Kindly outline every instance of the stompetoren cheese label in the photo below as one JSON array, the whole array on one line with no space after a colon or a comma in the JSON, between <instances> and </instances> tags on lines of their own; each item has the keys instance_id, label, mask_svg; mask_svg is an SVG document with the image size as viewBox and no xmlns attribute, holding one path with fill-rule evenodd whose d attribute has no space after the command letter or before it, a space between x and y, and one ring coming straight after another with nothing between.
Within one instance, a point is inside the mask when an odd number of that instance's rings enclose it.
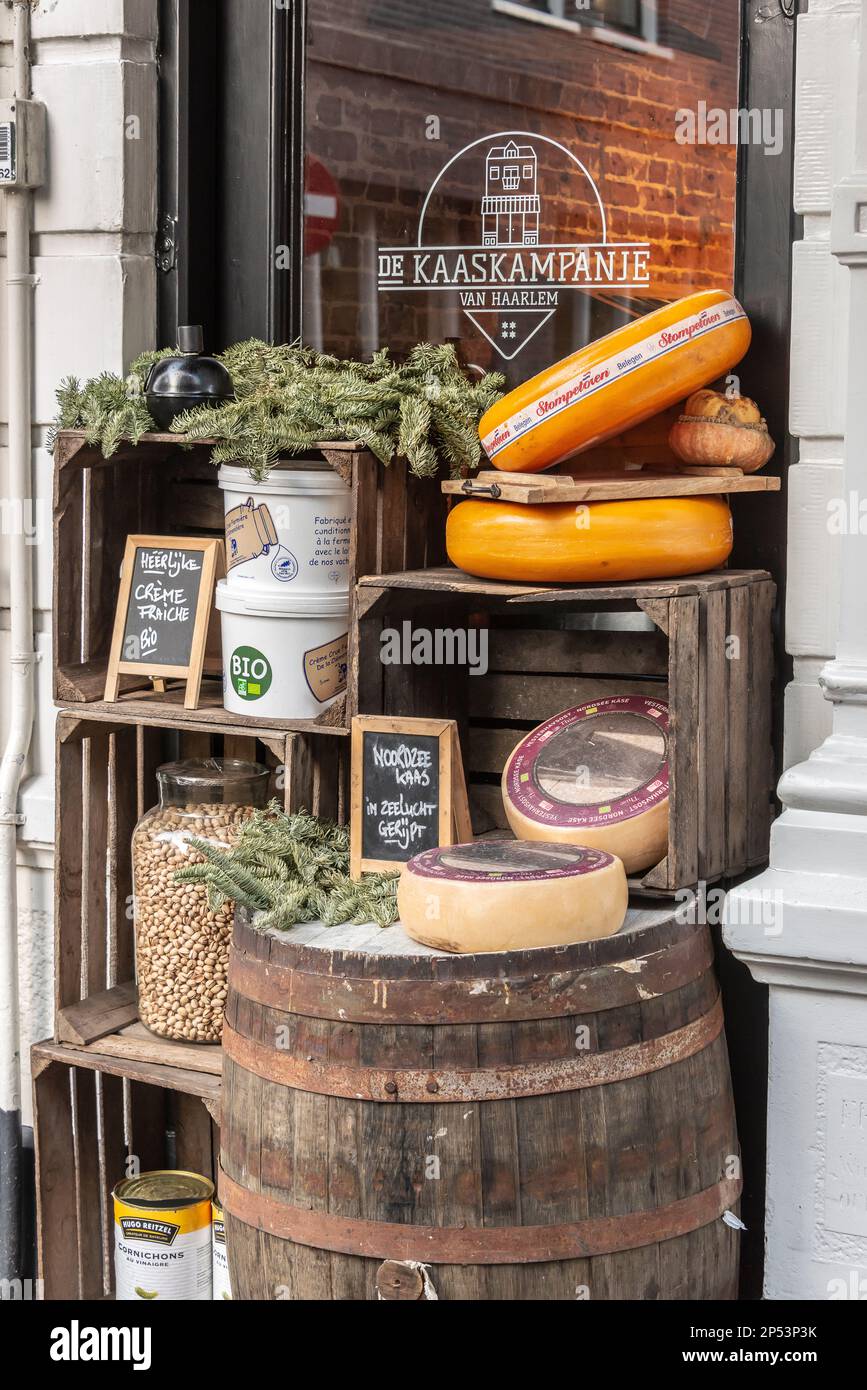
<instances>
[{"instance_id":1,"label":"stompetoren cheese label","mask_svg":"<svg viewBox=\"0 0 867 1390\"><path fill-rule=\"evenodd\" d=\"M397 891L401 924L411 937L428 945L452 952L490 952L569 943L612 934L623 924L628 896L625 873L619 860L606 852L560 843L528 843L510 840L486 841L428 850L405 864Z\"/></svg>"},{"instance_id":2,"label":"stompetoren cheese label","mask_svg":"<svg viewBox=\"0 0 867 1390\"><path fill-rule=\"evenodd\" d=\"M621 858L628 873L646 868L663 858L667 849L669 781L668 758L668 707L665 702L638 696L611 696L567 710L534 729L513 751L504 770L502 788L507 818L514 833L521 839L561 840L605 850Z\"/></svg>"}]
</instances>

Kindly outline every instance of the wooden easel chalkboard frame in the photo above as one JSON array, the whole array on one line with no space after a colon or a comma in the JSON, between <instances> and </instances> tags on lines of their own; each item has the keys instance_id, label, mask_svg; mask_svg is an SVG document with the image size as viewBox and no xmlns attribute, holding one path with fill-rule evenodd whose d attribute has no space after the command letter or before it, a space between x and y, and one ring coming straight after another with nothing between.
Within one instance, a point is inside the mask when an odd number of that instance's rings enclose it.
<instances>
[{"instance_id":1,"label":"wooden easel chalkboard frame","mask_svg":"<svg viewBox=\"0 0 867 1390\"><path fill-rule=\"evenodd\" d=\"M166 678L186 680L184 709L198 709L202 678L206 667L222 668L222 661L208 658L208 639L214 612L214 599L217 580L225 575L225 541L219 538L183 537L159 535L129 535L126 542L104 693L105 702L117 701L121 675L135 675L144 683L152 681L155 691L164 692ZM121 660L137 552L145 549L194 551L202 554L202 567L188 665L149 664Z\"/></svg>"},{"instance_id":2,"label":"wooden easel chalkboard frame","mask_svg":"<svg viewBox=\"0 0 867 1390\"><path fill-rule=\"evenodd\" d=\"M438 824L439 844L446 845L470 841L473 837L459 737L456 721L447 719L404 718L393 716L355 716L352 721L351 734L350 869L351 878L357 879L365 872L395 871L400 868L400 860L367 857L363 855L364 779L364 736L368 733L405 734L409 740L414 736L436 737L439 742L439 791Z\"/></svg>"}]
</instances>

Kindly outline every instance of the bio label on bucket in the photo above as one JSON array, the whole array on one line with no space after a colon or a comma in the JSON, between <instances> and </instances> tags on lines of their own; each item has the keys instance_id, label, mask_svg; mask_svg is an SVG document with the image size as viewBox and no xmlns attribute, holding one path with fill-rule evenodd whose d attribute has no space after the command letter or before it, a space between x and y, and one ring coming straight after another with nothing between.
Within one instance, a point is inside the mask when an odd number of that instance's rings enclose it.
<instances>
[{"instance_id":1,"label":"bio label on bucket","mask_svg":"<svg viewBox=\"0 0 867 1390\"><path fill-rule=\"evenodd\" d=\"M256 649L248 646L241 646L232 653L229 663L229 677L233 688L238 698L246 700L257 700L263 697L270 689L273 677L273 672L267 657Z\"/></svg>"},{"instance_id":2,"label":"bio label on bucket","mask_svg":"<svg viewBox=\"0 0 867 1390\"><path fill-rule=\"evenodd\" d=\"M275 465L265 482L254 483L244 467L224 465L219 471L219 484L224 494L228 581L231 588L267 588L285 590L290 587L308 593L348 589L352 509L350 488L328 465L315 459Z\"/></svg>"}]
</instances>

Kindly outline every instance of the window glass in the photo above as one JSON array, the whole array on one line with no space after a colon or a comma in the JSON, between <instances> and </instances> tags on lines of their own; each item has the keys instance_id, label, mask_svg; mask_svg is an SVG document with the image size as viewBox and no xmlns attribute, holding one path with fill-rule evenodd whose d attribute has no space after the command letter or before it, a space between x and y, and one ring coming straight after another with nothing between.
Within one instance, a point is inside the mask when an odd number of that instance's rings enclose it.
<instances>
[{"instance_id":1,"label":"window glass","mask_svg":"<svg viewBox=\"0 0 867 1390\"><path fill-rule=\"evenodd\" d=\"M503 371L511 385L629 319L695 289L732 286L736 146L720 136L738 102L740 0L734 0L463 0L308 0L304 337L329 352L365 356L384 344L400 355L420 340L457 342L467 362Z\"/></svg>"}]
</instances>

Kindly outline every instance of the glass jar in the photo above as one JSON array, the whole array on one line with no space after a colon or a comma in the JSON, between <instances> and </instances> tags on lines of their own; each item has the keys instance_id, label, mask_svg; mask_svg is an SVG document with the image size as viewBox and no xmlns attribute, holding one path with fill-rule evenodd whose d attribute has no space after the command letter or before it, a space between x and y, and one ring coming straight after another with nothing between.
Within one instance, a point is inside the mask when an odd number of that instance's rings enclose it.
<instances>
[{"instance_id":1,"label":"glass jar","mask_svg":"<svg viewBox=\"0 0 867 1390\"><path fill-rule=\"evenodd\" d=\"M217 758L169 763L158 768L159 804L144 815L133 831L132 850L136 970L140 1019L151 1031L162 1037L195 1042L219 1042L227 991L227 972L234 906L228 901L216 912L209 907L207 886L175 882L176 871L204 861L204 856L189 844L193 837L227 849L235 843L242 825L255 808L266 805L270 770L259 764L230 759Z\"/></svg>"}]
</instances>

